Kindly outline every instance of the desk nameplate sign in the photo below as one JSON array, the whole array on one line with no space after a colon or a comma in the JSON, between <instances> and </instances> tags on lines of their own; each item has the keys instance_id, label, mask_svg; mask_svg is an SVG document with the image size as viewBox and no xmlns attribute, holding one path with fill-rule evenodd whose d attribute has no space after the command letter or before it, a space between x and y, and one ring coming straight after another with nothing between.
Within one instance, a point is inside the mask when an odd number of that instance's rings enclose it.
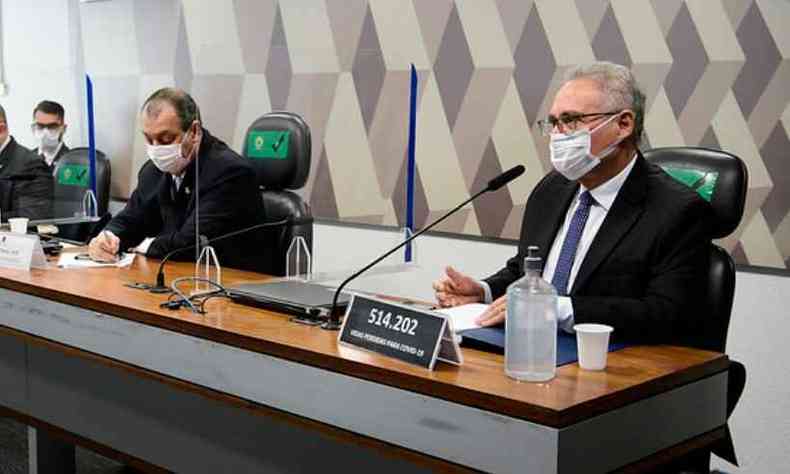
<instances>
[{"instance_id":1,"label":"desk nameplate sign","mask_svg":"<svg viewBox=\"0 0 790 474\"><path fill-rule=\"evenodd\" d=\"M19 234L7 232L0 232L0 267L23 270L28 270L31 268L46 268L47 263L38 235Z\"/></svg>"},{"instance_id":2,"label":"desk nameplate sign","mask_svg":"<svg viewBox=\"0 0 790 474\"><path fill-rule=\"evenodd\" d=\"M439 360L458 365L462 364L462 354L453 333L450 320L440 314L374 298L354 294L350 302L338 338L339 343L365 349L433 370L435 363Z\"/></svg>"}]
</instances>

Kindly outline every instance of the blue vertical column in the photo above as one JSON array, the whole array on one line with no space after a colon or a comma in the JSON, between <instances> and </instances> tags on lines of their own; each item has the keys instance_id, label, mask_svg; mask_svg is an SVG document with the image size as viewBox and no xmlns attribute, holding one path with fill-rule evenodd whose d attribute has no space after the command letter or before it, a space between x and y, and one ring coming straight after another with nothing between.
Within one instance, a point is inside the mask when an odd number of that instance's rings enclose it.
<instances>
[{"instance_id":1,"label":"blue vertical column","mask_svg":"<svg viewBox=\"0 0 790 474\"><path fill-rule=\"evenodd\" d=\"M416 130L416 113L417 91L417 76L414 64L411 64L410 90L409 125L407 167L406 196L406 219L407 237L411 236L414 232L414 182L416 170L415 152ZM410 241L405 248L405 262L409 263L413 260L412 251L412 244Z\"/></svg>"},{"instance_id":2,"label":"blue vertical column","mask_svg":"<svg viewBox=\"0 0 790 474\"><path fill-rule=\"evenodd\" d=\"M89 171L90 183L90 187L95 197L98 199L97 188L96 158L95 135L94 109L93 104L93 85L89 75L86 74L86 98L87 108L88 130Z\"/></svg>"}]
</instances>

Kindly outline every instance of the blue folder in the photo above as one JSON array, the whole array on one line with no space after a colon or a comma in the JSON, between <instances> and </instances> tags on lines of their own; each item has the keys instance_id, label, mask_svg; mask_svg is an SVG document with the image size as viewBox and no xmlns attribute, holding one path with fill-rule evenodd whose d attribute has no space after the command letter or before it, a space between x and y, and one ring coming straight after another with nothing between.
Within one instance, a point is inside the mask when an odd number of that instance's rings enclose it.
<instances>
[{"instance_id":1,"label":"blue folder","mask_svg":"<svg viewBox=\"0 0 790 474\"><path fill-rule=\"evenodd\" d=\"M471 329L459 332L463 339L461 345L463 346L490 352L504 353L505 341L505 332L504 327L490 327L488 328ZM576 362L578 359L576 336L563 332L559 332L557 344L557 366L563 365ZM627 347L627 344L610 339L608 351L610 352Z\"/></svg>"}]
</instances>

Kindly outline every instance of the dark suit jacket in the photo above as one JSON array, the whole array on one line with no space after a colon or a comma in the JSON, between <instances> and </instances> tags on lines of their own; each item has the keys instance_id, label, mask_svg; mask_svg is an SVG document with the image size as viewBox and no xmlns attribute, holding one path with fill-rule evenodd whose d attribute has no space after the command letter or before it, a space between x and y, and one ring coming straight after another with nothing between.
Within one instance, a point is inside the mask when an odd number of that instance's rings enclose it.
<instances>
[{"instance_id":1,"label":"dark suit jacket","mask_svg":"<svg viewBox=\"0 0 790 474\"><path fill-rule=\"evenodd\" d=\"M2 212L2 219L6 220L10 217L26 217L32 220L50 218L52 217L53 178L46 164L41 157L19 144L11 137L9 143L0 155L0 208Z\"/></svg>"},{"instance_id":2,"label":"dark suit jacket","mask_svg":"<svg viewBox=\"0 0 790 474\"><path fill-rule=\"evenodd\" d=\"M682 343L693 337L697 304L705 295L705 279L712 214L709 205L695 193L676 181L656 166L647 162L640 153L631 172L617 196L581 265L570 293L576 323L603 323L614 327L614 336L633 341ZM551 172L533 189L526 206L517 255L509 260L506 267L487 279L495 298L504 294L507 286L523 274L523 261L528 245L538 245L544 262L578 187L577 183L566 179L556 172Z\"/></svg>"},{"instance_id":3,"label":"dark suit jacket","mask_svg":"<svg viewBox=\"0 0 790 474\"><path fill-rule=\"evenodd\" d=\"M120 238L122 249L137 246L145 237L155 237L147 252L148 256L161 258L170 251L195 244L195 159L186 169L180 189L176 192L172 176L161 172L148 160L138 174L138 185L124 208L106 227ZM204 128L199 157L199 232L209 239L266 221L253 167L223 142L213 137ZM253 231L212 244L222 266L261 271L267 271L270 265L262 232ZM195 249L190 249L173 256L174 259L195 260Z\"/></svg>"}]
</instances>

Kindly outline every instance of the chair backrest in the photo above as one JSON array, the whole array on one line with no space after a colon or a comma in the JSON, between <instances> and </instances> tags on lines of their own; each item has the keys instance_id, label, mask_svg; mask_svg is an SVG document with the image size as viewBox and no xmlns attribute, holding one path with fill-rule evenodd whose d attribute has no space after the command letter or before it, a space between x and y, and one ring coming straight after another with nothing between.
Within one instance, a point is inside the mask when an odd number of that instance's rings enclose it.
<instances>
[{"instance_id":1,"label":"chair backrest","mask_svg":"<svg viewBox=\"0 0 790 474\"><path fill-rule=\"evenodd\" d=\"M748 177L748 172L742 160L735 155L719 150L691 147L669 147L649 150L643 154L651 162L661 167L673 177L696 190L702 197L709 201L713 210L717 226L714 230L713 238L722 238L733 232L741 221L745 205Z\"/></svg>"},{"instance_id":2,"label":"chair backrest","mask_svg":"<svg viewBox=\"0 0 790 474\"><path fill-rule=\"evenodd\" d=\"M695 190L705 199L710 202L715 222L712 238L726 237L736 229L742 219L748 184L748 172L742 160L736 156L720 150L690 147L671 147L649 150L644 153L645 158L661 167L671 176ZM704 308L707 317L699 319L690 343L699 348L721 352L725 352L727 335L731 314L735 285L735 265L729 254L715 244L711 244L707 282L707 297Z\"/></svg>"},{"instance_id":3,"label":"chair backrest","mask_svg":"<svg viewBox=\"0 0 790 474\"><path fill-rule=\"evenodd\" d=\"M288 112L279 111L266 114L254 121L247 130L242 155L251 162L256 172L267 220L271 222L288 218L292 222L280 232L271 232L270 235L277 235L274 244L274 264L270 272L276 275L286 275L286 253L293 240L297 237L302 237L311 253L313 246L313 219L310 207L299 195L291 191L303 187L307 180L311 162L311 137L310 128L299 115ZM304 273L307 269L304 265L295 272Z\"/></svg>"},{"instance_id":4,"label":"chair backrest","mask_svg":"<svg viewBox=\"0 0 790 474\"><path fill-rule=\"evenodd\" d=\"M88 148L81 147L70 150L56 161L54 172L54 185L53 208L55 217L70 217L81 211L85 191L90 189L89 162ZM111 169L110 162L103 152L96 150L96 173L98 214L103 215L107 212L110 195Z\"/></svg>"}]
</instances>

